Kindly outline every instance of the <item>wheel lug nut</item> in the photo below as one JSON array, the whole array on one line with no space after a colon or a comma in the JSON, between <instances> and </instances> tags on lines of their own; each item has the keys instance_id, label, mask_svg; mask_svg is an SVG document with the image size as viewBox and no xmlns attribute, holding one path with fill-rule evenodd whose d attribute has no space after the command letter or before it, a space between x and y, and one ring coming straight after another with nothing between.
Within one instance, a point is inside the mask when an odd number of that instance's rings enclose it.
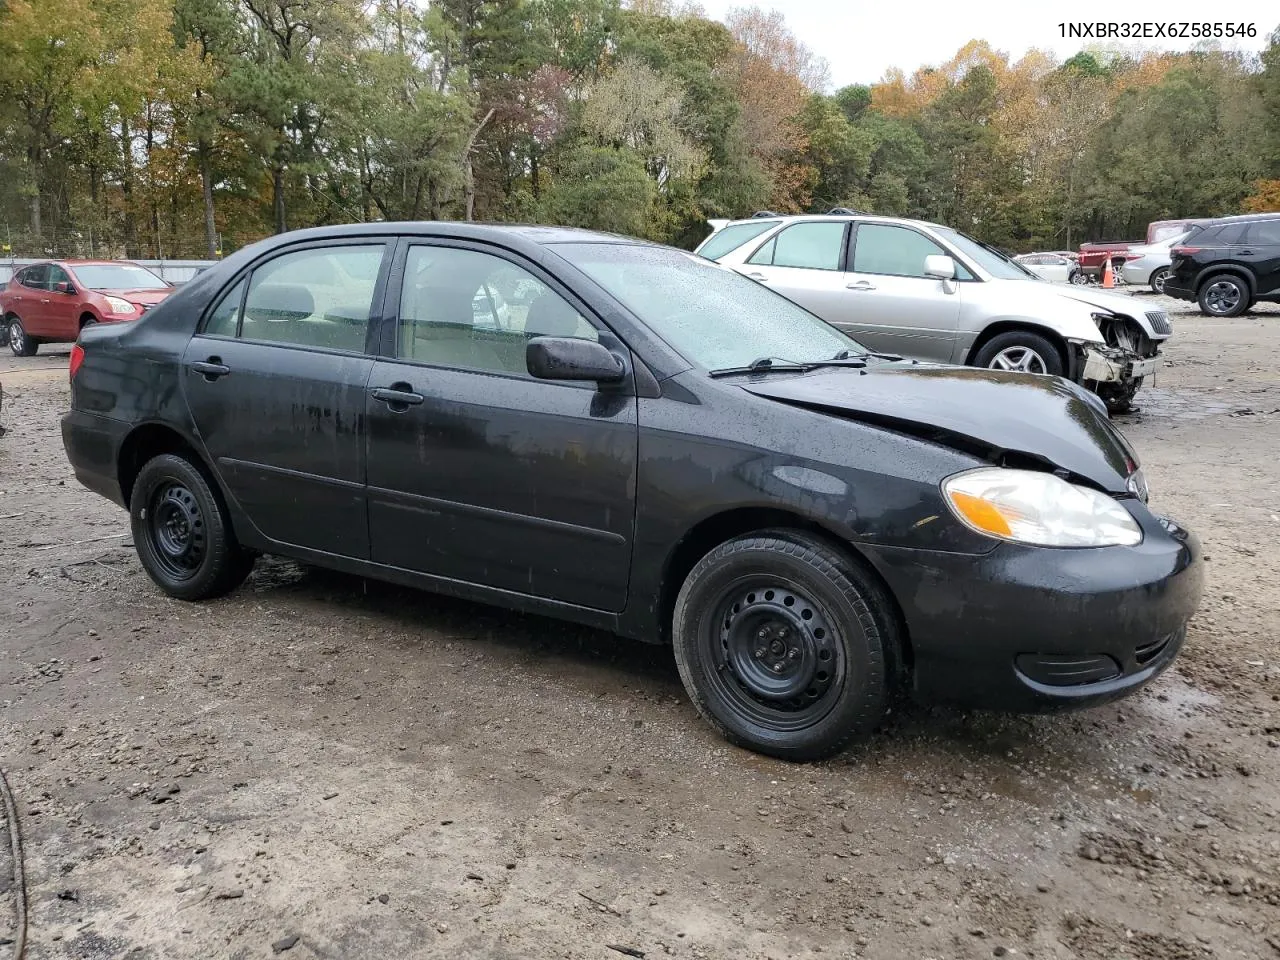
<instances>
[{"instance_id":1,"label":"wheel lug nut","mask_svg":"<svg viewBox=\"0 0 1280 960\"><path fill-rule=\"evenodd\" d=\"M790 649L788 656L792 660L797 660L801 655L799 650L795 648Z\"/></svg>"},{"instance_id":2,"label":"wheel lug nut","mask_svg":"<svg viewBox=\"0 0 1280 960\"><path fill-rule=\"evenodd\" d=\"M783 663L775 663L773 667L773 671L780 673L783 671L784 667Z\"/></svg>"},{"instance_id":3,"label":"wheel lug nut","mask_svg":"<svg viewBox=\"0 0 1280 960\"><path fill-rule=\"evenodd\" d=\"M759 659L763 658L766 652L764 648L757 648L755 651L755 658Z\"/></svg>"}]
</instances>

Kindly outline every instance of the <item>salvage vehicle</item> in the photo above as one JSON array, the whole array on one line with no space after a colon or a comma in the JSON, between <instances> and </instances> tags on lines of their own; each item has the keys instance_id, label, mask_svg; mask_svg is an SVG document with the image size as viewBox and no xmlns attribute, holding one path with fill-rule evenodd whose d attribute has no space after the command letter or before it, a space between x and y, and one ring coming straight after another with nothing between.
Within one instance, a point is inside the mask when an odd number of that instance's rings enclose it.
<instances>
[{"instance_id":1,"label":"salvage vehicle","mask_svg":"<svg viewBox=\"0 0 1280 960\"><path fill-rule=\"evenodd\" d=\"M1127 296L1036 281L1041 278L1000 252L949 227L919 221L861 216L803 216L735 222L714 231L695 251L774 289L872 348L918 359L1061 376L1093 387L1114 413L1127 412L1144 380L1160 367L1159 348L1173 331L1166 313ZM726 242L722 236L731 230L742 230Z\"/></svg>"},{"instance_id":2,"label":"salvage vehicle","mask_svg":"<svg viewBox=\"0 0 1280 960\"><path fill-rule=\"evenodd\" d=\"M1195 537L1151 508L1138 458L1093 394L1061 378L923 364L880 355L768 289L689 252L576 229L449 223L379 223L288 232L242 250L194 280L136 323L85 328L70 360L72 404L61 425L66 452L80 482L129 510L138 558L168 595L197 602L233 590L263 553L593 626L672 647L681 677L698 712L732 742L785 759L827 757L874 728L899 687L918 697L1014 711L1105 703L1140 688L1174 661L1201 593L1202 565ZM509 315L479 322L476 293L500 291ZM316 290L297 280L316 273L342 281Z\"/></svg>"},{"instance_id":3,"label":"salvage vehicle","mask_svg":"<svg viewBox=\"0 0 1280 960\"><path fill-rule=\"evenodd\" d=\"M17 271L0 291L0 312L7 334L8 344L15 357L33 356L41 343L63 343L75 341L81 329L90 324L130 321L140 317L170 294L175 288L146 268L123 261L61 260L34 264Z\"/></svg>"}]
</instances>

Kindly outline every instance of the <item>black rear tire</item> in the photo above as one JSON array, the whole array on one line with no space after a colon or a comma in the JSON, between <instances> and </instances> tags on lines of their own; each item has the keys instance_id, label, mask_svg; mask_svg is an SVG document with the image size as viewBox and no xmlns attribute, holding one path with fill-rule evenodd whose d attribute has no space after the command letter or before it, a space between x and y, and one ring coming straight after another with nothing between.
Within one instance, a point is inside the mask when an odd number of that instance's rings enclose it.
<instances>
[{"instance_id":1,"label":"black rear tire","mask_svg":"<svg viewBox=\"0 0 1280 960\"><path fill-rule=\"evenodd\" d=\"M1025 330L1014 330L998 334L985 343L972 360L972 366L994 369L1062 376L1064 368L1063 359L1056 346L1044 336Z\"/></svg>"},{"instance_id":2,"label":"black rear tire","mask_svg":"<svg viewBox=\"0 0 1280 960\"><path fill-rule=\"evenodd\" d=\"M29 357L35 355L38 349L39 341L29 336L19 317L11 315L4 321L8 332L8 343L13 354L18 357Z\"/></svg>"},{"instance_id":3,"label":"black rear tire","mask_svg":"<svg viewBox=\"0 0 1280 960\"><path fill-rule=\"evenodd\" d=\"M231 591L243 581L253 566L253 557L239 546L221 501L203 470L184 456L164 453L146 462L134 482L130 505L131 525L136 550L147 574L171 597L191 601L211 599Z\"/></svg>"},{"instance_id":4,"label":"black rear tire","mask_svg":"<svg viewBox=\"0 0 1280 960\"><path fill-rule=\"evenodd\" d=\"M1244 313L1250 306L1252 299L1252 293L1246 280L1239 275L1228 273L1222 273L1208 277L1201 285L1197 297L1201 311L1206 315L1221 318L1231 318Z\"/></svg>"},{"instance_id":5,"label":"black rear tire","mask_svg":"<svg viewBox=\"0 0 1280 960\"><path fill-rule=\"evenodd\" d=\"M723 737L740 746L786 760L805 761L830 757L875 728L885 714L889 692L888 645L897 641L882 625L897 622L882 589L832 548L818 540L777 531L764 531L726 542L712 549L691 571L678 595L673 620L673 647L681 678L697 710Z\"/></svg>"}]
</instances>

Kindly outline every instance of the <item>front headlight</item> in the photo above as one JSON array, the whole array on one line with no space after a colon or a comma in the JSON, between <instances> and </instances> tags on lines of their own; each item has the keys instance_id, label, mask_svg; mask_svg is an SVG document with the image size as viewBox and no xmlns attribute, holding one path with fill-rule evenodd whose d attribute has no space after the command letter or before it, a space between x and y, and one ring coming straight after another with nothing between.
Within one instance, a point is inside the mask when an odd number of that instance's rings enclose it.
<instances>
[{"instance_id":1,"label":"front headlight","mask_svg":"<svg viewBox=\"0 0 1280 960\"><path fill-rule=\"evenodd\" d=\"M130 314L136 311L133 304L124 299L112 296L106 296L105 299L111 311L117 314Z\"/></svg>"},{"instance_id":2,"label":"front headlight","mask_svg":"<svg viewBox=\"0 0 1280 960\"><path fill-rule=\"evenodd\" d=\"M1112 497L1092 489L1070 483L1050 473L1000 468L982 468L951 476L942 483L942 490L949 506L960 521L977 532L1003 540L1042 546L1065 547L1131 546L1142 542L1142 531L1131 515Z\"/></svg>"}]
</instances>

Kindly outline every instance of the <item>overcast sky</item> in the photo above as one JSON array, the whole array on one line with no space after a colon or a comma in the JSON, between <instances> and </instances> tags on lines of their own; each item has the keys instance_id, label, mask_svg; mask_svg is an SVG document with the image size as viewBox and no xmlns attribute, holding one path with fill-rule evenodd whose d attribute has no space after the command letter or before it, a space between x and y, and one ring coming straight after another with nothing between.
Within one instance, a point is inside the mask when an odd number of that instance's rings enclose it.
<instances>
[{"instance_id":1,"label":"overcast sky","mask_svg":"<svg viewBox=\"0 0 1280 960\"><path fill-rule=\"evenodd\" d=\"M1031 48L1041 48L1065 59L1093 41L1061 38L1059 24L1074 19L1180 22L1188 21L1255 24L1259 35L1254 39L1222 41L1223 45L1257 51L1266 46L1266 36L1280 24L1280 7L1275 0L1240 0L1219 4L1195 0L1161 0L1157 3L1115 4L1003 0L822 0L754 0L762 7L780 9L799 38L830 63L833 88L852 83L870 83L880 79L888 67L899 66L908 74L920 66L945 62L969 39L983 39L1015 60ZM1159 50L1187 50L1194 44L1192 40L1157 39L1140 41L1111 41L1131 46L1136 44ZM722 18L731 7L751 5L751 0L698 0L711 18Z\"/></svg>"}]
</instances>

